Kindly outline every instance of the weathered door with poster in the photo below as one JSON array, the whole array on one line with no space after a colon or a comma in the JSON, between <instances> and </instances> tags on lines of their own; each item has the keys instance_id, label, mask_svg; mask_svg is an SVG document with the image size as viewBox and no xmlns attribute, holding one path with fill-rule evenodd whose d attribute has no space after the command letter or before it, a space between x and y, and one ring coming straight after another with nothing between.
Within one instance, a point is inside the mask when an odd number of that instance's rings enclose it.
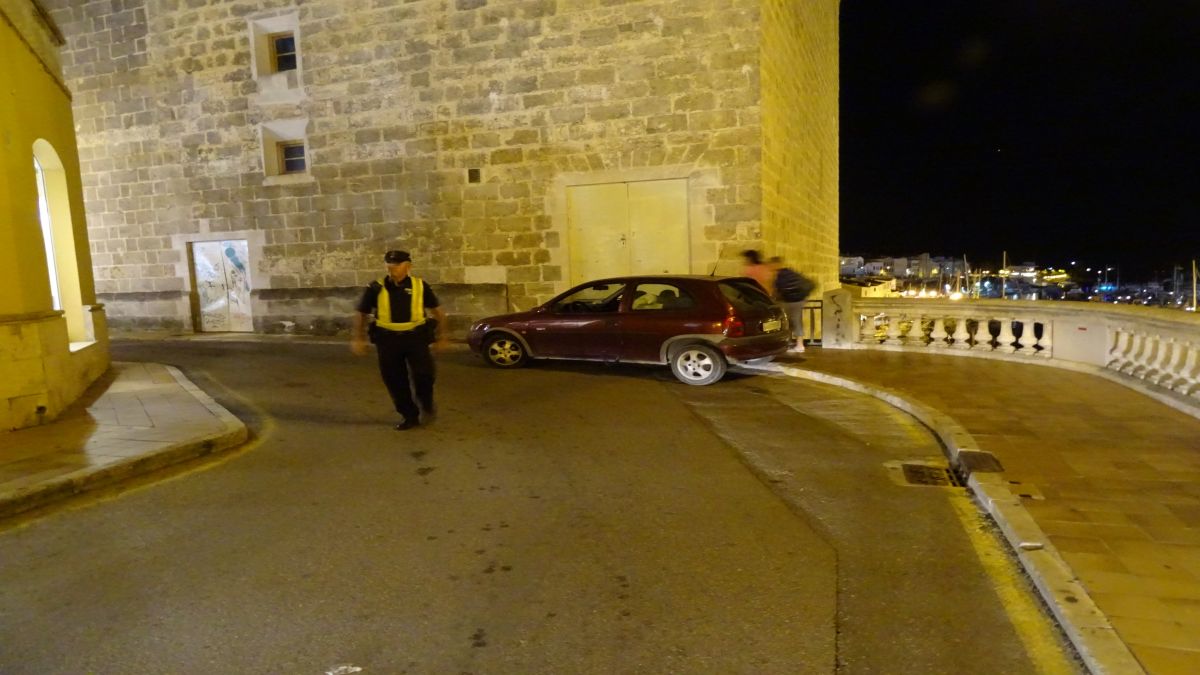
<instances>
[{"instance_id":1,"label":"weathered door with poster","mask_svg":"<svg viewBox=\"0 0 1200 675\"><path fill-rule=\"evenodd\" d=\"M689 233L687 179L673 179L572 186L567 188L567 212L572 284L604 277L637 274L687 274L691 272L690 237Z\"/></svg>"},{"instance_id":2,"label":"weathered door with poster","mask_svg":"<svg viewBox=\"0 0 1200 675\"><path fill-rule=\"evenodd\" d=\"M197 330L204 332L253 332L250 286L248 271L248 249L246 240L228 240L224 241L196 242L192 244L194 278L198 299L198 313Z\"/></svg>"}]
</instances>

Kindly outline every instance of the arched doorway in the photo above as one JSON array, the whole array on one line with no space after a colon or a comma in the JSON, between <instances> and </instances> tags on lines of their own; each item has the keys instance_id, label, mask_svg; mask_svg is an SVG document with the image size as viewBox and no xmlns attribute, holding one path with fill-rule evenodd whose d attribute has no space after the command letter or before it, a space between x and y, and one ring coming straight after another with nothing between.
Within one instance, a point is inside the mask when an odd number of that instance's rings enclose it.
<instances>
[{"instance_id":1,"label":"arched doorway","mask_svg":"<svg viewBox=\"0 0 1200 675\"><path fill-rule=\"evenodd\" d=\"M65 170L58 154L50 143L42 138L33 143L33 154L38 196L38 210L46 254L49 282L54 309L63 311L69 339L72 343L92 341L84 317L69 195Z\"/></svg>"}]
</instances>

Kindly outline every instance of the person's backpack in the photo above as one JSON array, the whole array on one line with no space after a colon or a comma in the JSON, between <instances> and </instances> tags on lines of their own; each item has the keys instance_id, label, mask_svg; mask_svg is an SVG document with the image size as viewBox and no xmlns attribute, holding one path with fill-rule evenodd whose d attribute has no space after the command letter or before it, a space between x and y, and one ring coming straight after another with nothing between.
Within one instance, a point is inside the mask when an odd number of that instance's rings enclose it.
<instances>
[{"instance_id":1,"label":"person's backpack","mask_svg":"<svg viewBox=\"0 0 1200 675\"><path fill-rule=\"evenodd\" d=\"M815 283L810 279L790 268L781 268L776 273L775 282L776 290L782 300L786 302L799 302L804 300L815 290Z\"/></svg>"}]
</instances>

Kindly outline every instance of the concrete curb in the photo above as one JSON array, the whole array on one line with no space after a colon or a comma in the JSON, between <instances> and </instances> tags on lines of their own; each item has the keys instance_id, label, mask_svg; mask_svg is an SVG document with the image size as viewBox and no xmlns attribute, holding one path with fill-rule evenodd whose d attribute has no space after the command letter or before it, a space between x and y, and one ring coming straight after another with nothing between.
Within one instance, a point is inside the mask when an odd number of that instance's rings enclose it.
<instances>
[{"instance_id":1,"label":"concrete curb","mask_svg":"<svg viewBox=\"0 0 1200 675\"><path fill-rule=\"evenodd\" d=\"M1022 504L1020 498L1010 491L1002 473L971 472L967 482L983 506L996 522L1034 584L1090 671L1098 675L1110 673L1126 675L1145 674L1143 668L1090 597L1075 575ZM963 467L959 454L964 451L983 452L969 432L950 416L904 396L897 391L830 374L770 362L760 366L745 366L750 369L776 373L840 387L875 397L911 415L930 428L941 441L953 467Z\"/></svg>"},{"instance_id":2,"label":"concrete curb","mask_svg":"<svg viewBox=\"0 0 1200 675\"><path fill-rule=\"evenodd\" d=\"M83 493L107 487L136 476L143 475L182 462L234 448L244 444L248 438L248 430L241 421L185 377L177 368L164 366L180 386L194 397L222 422L223 430L197 438L167 445L153 452L128 458L102 467L83 469L0 495L0 519L8 518Z\"/></svg>"}]
</instances>

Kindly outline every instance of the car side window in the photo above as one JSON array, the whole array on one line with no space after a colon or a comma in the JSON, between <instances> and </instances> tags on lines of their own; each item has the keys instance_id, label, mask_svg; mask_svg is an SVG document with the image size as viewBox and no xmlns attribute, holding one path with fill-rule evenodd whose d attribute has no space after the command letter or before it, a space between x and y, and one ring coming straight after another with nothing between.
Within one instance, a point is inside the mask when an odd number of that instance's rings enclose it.
<instances>
[{"instance_id":1,"label":"car side window","mask_svg":"<svg viewBox=\"0 0 1200 675\"><path fill-rule=\"evenodd\" d=\"M648 311L686 309L694 307L696 303L693 297L678 286L671 284L646 282L637 284L634 291L632 310L637 311Z\"/></svg>"},{"instance_id":2,"label":"car side window","mask_svg":"<svg viewBox=\"0 0 1200 675\"><path fill-rule=\"evenodd\" d=\"M593 284L577 290L556 301L552 306L552 312L557 313L594 313L615 312L619 310L624 289L624 284L616 283L608 284Z\"/></svg>"}]
</instances>

